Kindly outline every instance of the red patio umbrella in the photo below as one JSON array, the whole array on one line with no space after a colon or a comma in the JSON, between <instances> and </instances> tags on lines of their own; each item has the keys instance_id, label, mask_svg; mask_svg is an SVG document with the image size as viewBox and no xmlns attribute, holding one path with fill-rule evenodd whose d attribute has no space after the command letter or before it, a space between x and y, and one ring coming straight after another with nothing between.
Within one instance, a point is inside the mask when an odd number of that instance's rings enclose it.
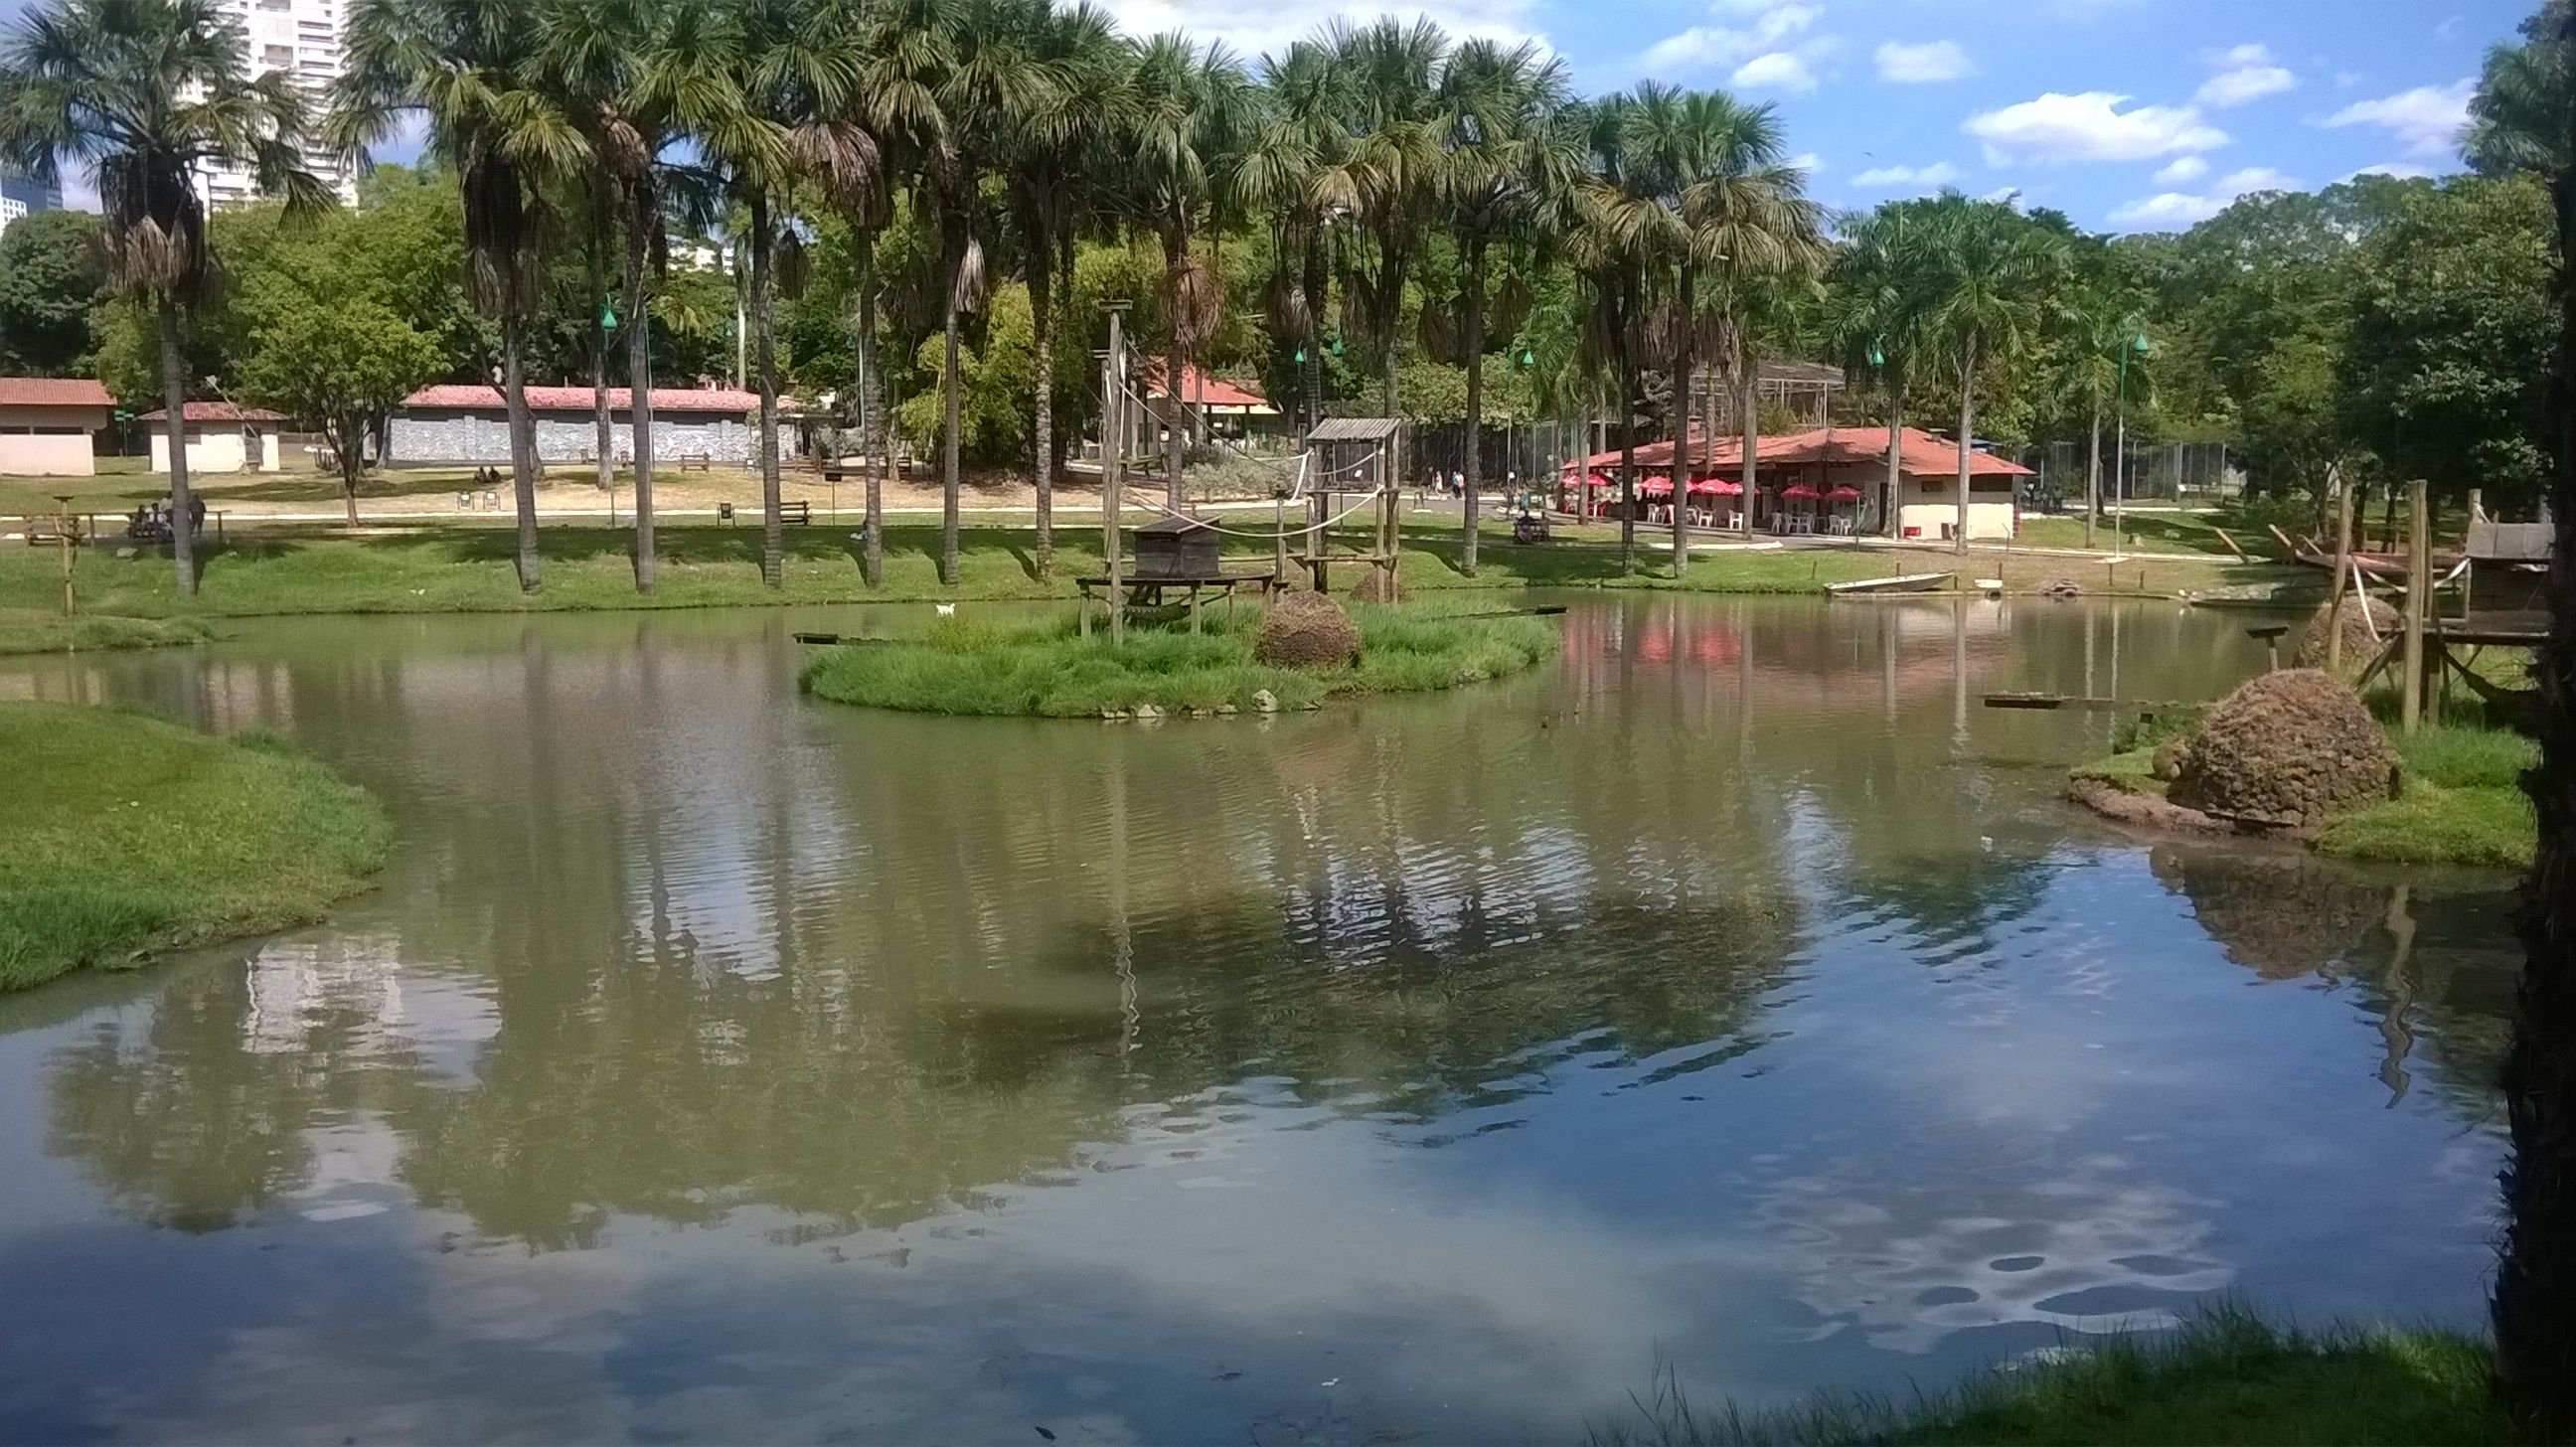
<instances>
[{"instance_id":1,"label":"red patio umbrella","mask_svg":"<svg viewBox=\"0 0 2576 1447\"><path fill-rule=\"evenodd\" d=\"M1704 478L1691 484L1691 492L1696 495L1719 496L1741 496L1743 490L1740 482L1719 478Z\"/></svg>"},{"instance_id":2,"label":"red patio umbrella","mask_svg":"<svg viewBox=\"0 0 2576 1447\"><path fill-rule=\"evenodd\" d=\"M1819 494L1811 484L1799 483L1782 490L1779 496L1783 501L1813 501L1818 499Z\"/></svg>"},{"instance_id":3,"label":"red patio umbrella","mask_svg":"<svg viewBox=\"0 0 2576 1447\"><path fill-rule=\"evenodd\" d=\"M1836 504L1855 503L1863 498L1860 490L1848 484L1834 486L1825 496L1827 501Z\"/></svg>"},{"instance_id":4,"label":"red patio umbrella","mask_svg":"<svg viewBox=\"0 0 2576 1447\"><path fill-rule=\"evenodd\" d=\"M1659 475L1642 480L1637 487L1638 496L1654 498L1669 497L1673 489L1671 478Z\"/></svg>"}]
</instances>

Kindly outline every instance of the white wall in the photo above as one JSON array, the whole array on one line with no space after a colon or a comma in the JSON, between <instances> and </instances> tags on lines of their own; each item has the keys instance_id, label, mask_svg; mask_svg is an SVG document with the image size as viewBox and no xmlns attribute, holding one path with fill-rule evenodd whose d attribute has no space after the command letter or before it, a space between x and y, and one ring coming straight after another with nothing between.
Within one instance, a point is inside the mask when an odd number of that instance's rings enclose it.
<instances>
[{"instance_id":1,"label":"white wall","mask_svg":"<svg viewBox=\"0 0 2576 1447\"><path fill-rule=\"evenodd\" d=\"M1899 490L1898 537L1940 541L1957 523L1955 477L1932 479L1907 476ZM1971 539L2004 539L2015 535L2017 514L2012 500L2011 477L1972 479L1968 530Z\"/></svg>"},{"instance_id":2,"label":"white wall","mask_svg":"<svg viewBox=\"0 0 2576 1447\"><path fill-rule=\"evenodd\" d=\"M95 474L93 433L108 424L107 408L75 407L13 407L0 409L0 473L26 475L87 476Z\"/></svg>"},{"instance_id":3,"label":"white wall","mask_svg":"<svg viewBox=\"0 0 2576 1447\"><path fill-rule=\"evenodd\" d=\"M280 443L278 431L264 426L255 429L260 442L255 470L250 464L251 452L245 444L244 428L240 424L214 423L188 428L186 451L190 475L280 470ZM150 435L152 471L162 473L170 471L166 431L154 425Z\"/></svg>"}]
</instances>

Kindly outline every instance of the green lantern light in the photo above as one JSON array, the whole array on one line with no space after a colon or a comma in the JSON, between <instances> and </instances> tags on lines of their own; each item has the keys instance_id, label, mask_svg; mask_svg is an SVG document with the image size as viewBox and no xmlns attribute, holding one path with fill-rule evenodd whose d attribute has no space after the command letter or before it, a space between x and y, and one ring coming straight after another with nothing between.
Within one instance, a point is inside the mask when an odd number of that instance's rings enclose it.
<instances>
[{"instance_id":1,"label":"green lantern light","mask_svg":"<svg viewBox=\"0 0 2576 1447\"><path fill-rule=\"evenodd\" d=\"M2143 357L2151 354L2151 345L2146 335L2141 331L2135 335L2132 341L2132 347L2137 355Z\"/></svg>"},{"instance_id":2,"label":"green lantern light","mask_svg":"<svg viewBox=\"0 0 2576 1447\"><path fill-rule=\"evenodd\" d=\"M1885 363L1885 358L1880 345L1874 341L1869 357L1870 364L1874 367L1883 367Z\"/></svg>"},{"instance_id":3,"label":"green lantern light","mask_svg":"<svg viewBox=\"0 0 2576 1447\"><path fill-rule=\"evenodd\" d=\"M600 317L600 326L604 330L613 332L619 327L619 320L611 304L604 301Z\"/></svg>"},{"instance_id":4,"label":"green lantern light","mask_svg":"<svg viewBox=\"0 0 2576 1447\"><path fill-rule=\"evenodd\" d=\"M1295 351L1294 362L1301 366L1307 362L1308 354L1305 346L1301 345Z\"/></svg>"},{"instance_id":5,"label":"green lantern light","mask_svg":"<svg viewBox=\"0 0 2576 1447\"><path fill-rule=\"evenodd\" d=\"M1520 351L1517 364L1525 370L1534 366L1534 354L1530 349L1525 347Z\"/></svg>"},{"instance_id":6,"label":"green lantern light","mask_svg":"<svg viewBox=\"0 0 2576 1447\"><path fill-rule=\"evenodd\" d=\"M1330 344L1331 354L1338 357L1344 354L1344 344L1340 338L1336 337Z\"/></svg>"}]
</instances>

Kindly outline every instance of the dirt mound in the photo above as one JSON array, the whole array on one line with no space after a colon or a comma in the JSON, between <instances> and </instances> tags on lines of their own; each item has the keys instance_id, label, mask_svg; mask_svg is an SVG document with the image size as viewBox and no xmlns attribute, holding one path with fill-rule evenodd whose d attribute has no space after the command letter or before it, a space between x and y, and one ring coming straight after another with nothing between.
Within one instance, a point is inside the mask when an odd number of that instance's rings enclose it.
<instances>
[{"instance_id":1,"label":"dirt mound","mask_svg":"<svg viewBox=\"0 0 2576 1447\"><path fill-rule=\"evenodd\" d=\"M1383 568L1368 567L1350 590L1349 596L1354 601L1374 604L1399 603L1409 600L1409 591L1395 575Z\"/></svg>"},{"instance_id":2,"label":"dirt mound","mask_svg":"<svg viewBox=\"0 0 2576 1447\"><path fill-rule=\"evenodd\" d=\"M2341 808L2388 796L2400 764L2384 733L2350 690L2319 669L2293 669L2256 676L2211 710L2193 742L2169 795L2174 803L2238 821L2294 828L2316 827Z\"/></svg>"},{"instance_id":3,"label":"dirt mound","mask_svg":"<svg viewBox=\"0 0 2576 1447\"><path fill-rule=\"evenodd\" d=\"M2348 678L2357 678L2384 646L2383 640L2395 635L2400 619L2399 610L2386 602L2349 593L2332 610L2343 631L2339 670ZM2331 634L2327 605L2320 605L2304 628L2292 659L2294 667L2321 669L2326 666L2327 644ZM2378 634L2375 638L2363 617L2366 606L2369 619L2377 624Z\"/></svg>"},{"instance_id":4,"label":"dirt mound","mask_svg":"<svg viewBox=\"0 0 2576 1447\"><path fill-rule=\"evenodd\" d=\"M1355 623L1339 604L1324 595L1308 592L1286 592L1276 598L1254 634L1253 649L1256 660L1272 666L1310 669L1335 667L1358 659L1362 642Z\"/></svg>"}]
</instances>

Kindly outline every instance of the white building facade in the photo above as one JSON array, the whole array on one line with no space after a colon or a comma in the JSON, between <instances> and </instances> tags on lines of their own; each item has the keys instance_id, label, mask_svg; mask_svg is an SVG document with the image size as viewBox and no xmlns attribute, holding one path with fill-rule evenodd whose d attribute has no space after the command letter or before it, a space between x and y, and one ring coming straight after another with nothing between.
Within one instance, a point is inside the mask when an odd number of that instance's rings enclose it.
<instances>
[{"instance_id":1,"label":"white building facade","mask_svg":"<svg viewBox=\"0 0 2576 1447\"><path fill-rule=\"evenodd\" d=\"M315 116L328 105L327 91L343 70L342 27L346 0L225 0L224 8L242 21L246 32L246 69L254 77L271 72L285 72L304 92ZM201 165L196 181L209 207L245 204L260 197L255 177L248 167L224 162ZM319 146L308 146L304 158L307 168L325 181L347 206L356 204L355 178L340 159Z\"/></svg>"}]
</instances>

